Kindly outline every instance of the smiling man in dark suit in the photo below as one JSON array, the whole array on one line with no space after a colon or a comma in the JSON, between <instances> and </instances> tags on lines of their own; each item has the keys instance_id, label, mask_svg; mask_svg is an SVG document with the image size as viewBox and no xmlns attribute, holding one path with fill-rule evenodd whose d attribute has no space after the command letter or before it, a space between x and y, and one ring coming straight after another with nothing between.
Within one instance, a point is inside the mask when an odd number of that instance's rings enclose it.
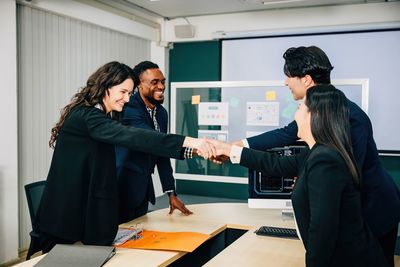
<instances>
[{"instance_id":1,"label":"smiling man in dark suit","mask_svg":"<svg viewBox=\"0 0 400 267\"><path fill-rule=\"evenodd\" d=\"M143 215L147 213L148 209L148 202L155 203L155 194L152 179L152 175L156 164L158 169L163 191L169 195L170 213L177 209L186 215L192 214L178 197L175 191L175 182L171 165L169 158L152 156L143 152L133 151L127 149L123 147L116 147L117 172L119 187L119 223L126 222ZM129 103L125 105L122 117L123 124L129 125L139 128L147 129L166 133L168 125L168 116L167 112L163 106L165 86L165 78L157 64L149 61L143 61L134 67L133 70L138 79L138 90L130 99ZM192 156L192 150L187 150L184 155L187 158Z\"/></svg>"}]
</instances>

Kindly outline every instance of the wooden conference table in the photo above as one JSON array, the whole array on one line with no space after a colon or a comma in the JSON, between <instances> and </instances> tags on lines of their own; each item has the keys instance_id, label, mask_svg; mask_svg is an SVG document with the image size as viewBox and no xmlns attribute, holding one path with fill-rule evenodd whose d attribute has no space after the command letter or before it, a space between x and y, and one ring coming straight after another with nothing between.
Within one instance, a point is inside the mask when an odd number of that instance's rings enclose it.
<instances>
[{"instance_id":1,"label":"wooden conference table","mask_svg":"<svg viewBox=\"0 0 400 267\"><path fill-rule=\"evenodd\" d=\"M295 228L293 219L282 220L281 210L249 209L246 203L215 203L211 204L205 204L187 205L194 214L189 216L182 215L179 211L175 211L173 215L168 215L169 208L151 212L124 225L127 226L139 224L145 229L172 232L185 231L200 232L215 237L228 229L249 230L224 249L217 255L208 261L204 266L241 266L272 266L276 267L285 266L305 266L305 252L301 241L297 240L262 236L257 236L253 231L262 225ZM126 266L139 266L144 267L165 266L182 259L187 253L179 252L131 249L125 249L119 248L116 253L104 266L108 267L115 266L121 267ZM32 266L41 259L43 255L17 265L19 267Z\"/></svg>"}]
</instances>

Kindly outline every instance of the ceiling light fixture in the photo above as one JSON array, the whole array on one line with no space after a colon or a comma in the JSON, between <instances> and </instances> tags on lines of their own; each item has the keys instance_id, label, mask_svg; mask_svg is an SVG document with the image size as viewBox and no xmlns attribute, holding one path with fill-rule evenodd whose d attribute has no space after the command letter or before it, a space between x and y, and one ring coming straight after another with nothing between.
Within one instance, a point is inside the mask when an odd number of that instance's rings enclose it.
<instances>
[{"instance_id":1,"label":"ceiling light fixture","mask_svg":"<svg viewBox=\"0 0 400 267\"><path fill-rule=\"evenodd\" d=\"M305 0L279 0L275 1L262 1L260 2L264 5L268 5L283 4L289 3L300 2L305 2Z\"/></svg>"},{"instance_id":2,"label":"ceiling light fixture","mask_svg":"<svg viewBox=\"0 0 400 267\"><path fill-rule=\"evenodd\" d=\"M299 2L306 2L310 0L241 0L244 2L249 4L266 5L272 5L283 4Z\"/></svg>"}]
</instances>

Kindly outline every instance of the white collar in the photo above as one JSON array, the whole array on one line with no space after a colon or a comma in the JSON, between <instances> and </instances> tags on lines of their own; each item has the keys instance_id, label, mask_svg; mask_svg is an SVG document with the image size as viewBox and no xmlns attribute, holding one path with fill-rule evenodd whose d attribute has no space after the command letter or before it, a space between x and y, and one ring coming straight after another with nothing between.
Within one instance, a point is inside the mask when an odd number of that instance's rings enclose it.
<instances>
[{"instance_id":1,"label":"white collar","mask_svg":"<svg viewBox=\"0 0 400 267\"><path fill-rule=\"evenodd\" d=\"M103 106L99 103L94 106L94 107L100 109L98 110L104 111ZM113 115L113 111L111 111L109 115L110 115L111 119Z\"/></svg>"}]
</instances>

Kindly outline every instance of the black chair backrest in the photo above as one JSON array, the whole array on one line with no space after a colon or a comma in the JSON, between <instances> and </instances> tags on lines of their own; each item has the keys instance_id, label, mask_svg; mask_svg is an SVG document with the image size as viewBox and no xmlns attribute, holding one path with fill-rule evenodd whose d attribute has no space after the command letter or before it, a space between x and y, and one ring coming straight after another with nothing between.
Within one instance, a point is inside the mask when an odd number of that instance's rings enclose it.
<instances>
[{"instance_id":1,"label":"black chair backrest","mask_svg":"<svg viewBox=\"0 0 400 267\"><path fill-rule=\"evenodd\" d=\"M24 186L27 199L28 207L32 225L32 227L35 220L38 208L39 207L43 191L45 187L46 181L38 181Z\"/></svg>"}]
</instances>

